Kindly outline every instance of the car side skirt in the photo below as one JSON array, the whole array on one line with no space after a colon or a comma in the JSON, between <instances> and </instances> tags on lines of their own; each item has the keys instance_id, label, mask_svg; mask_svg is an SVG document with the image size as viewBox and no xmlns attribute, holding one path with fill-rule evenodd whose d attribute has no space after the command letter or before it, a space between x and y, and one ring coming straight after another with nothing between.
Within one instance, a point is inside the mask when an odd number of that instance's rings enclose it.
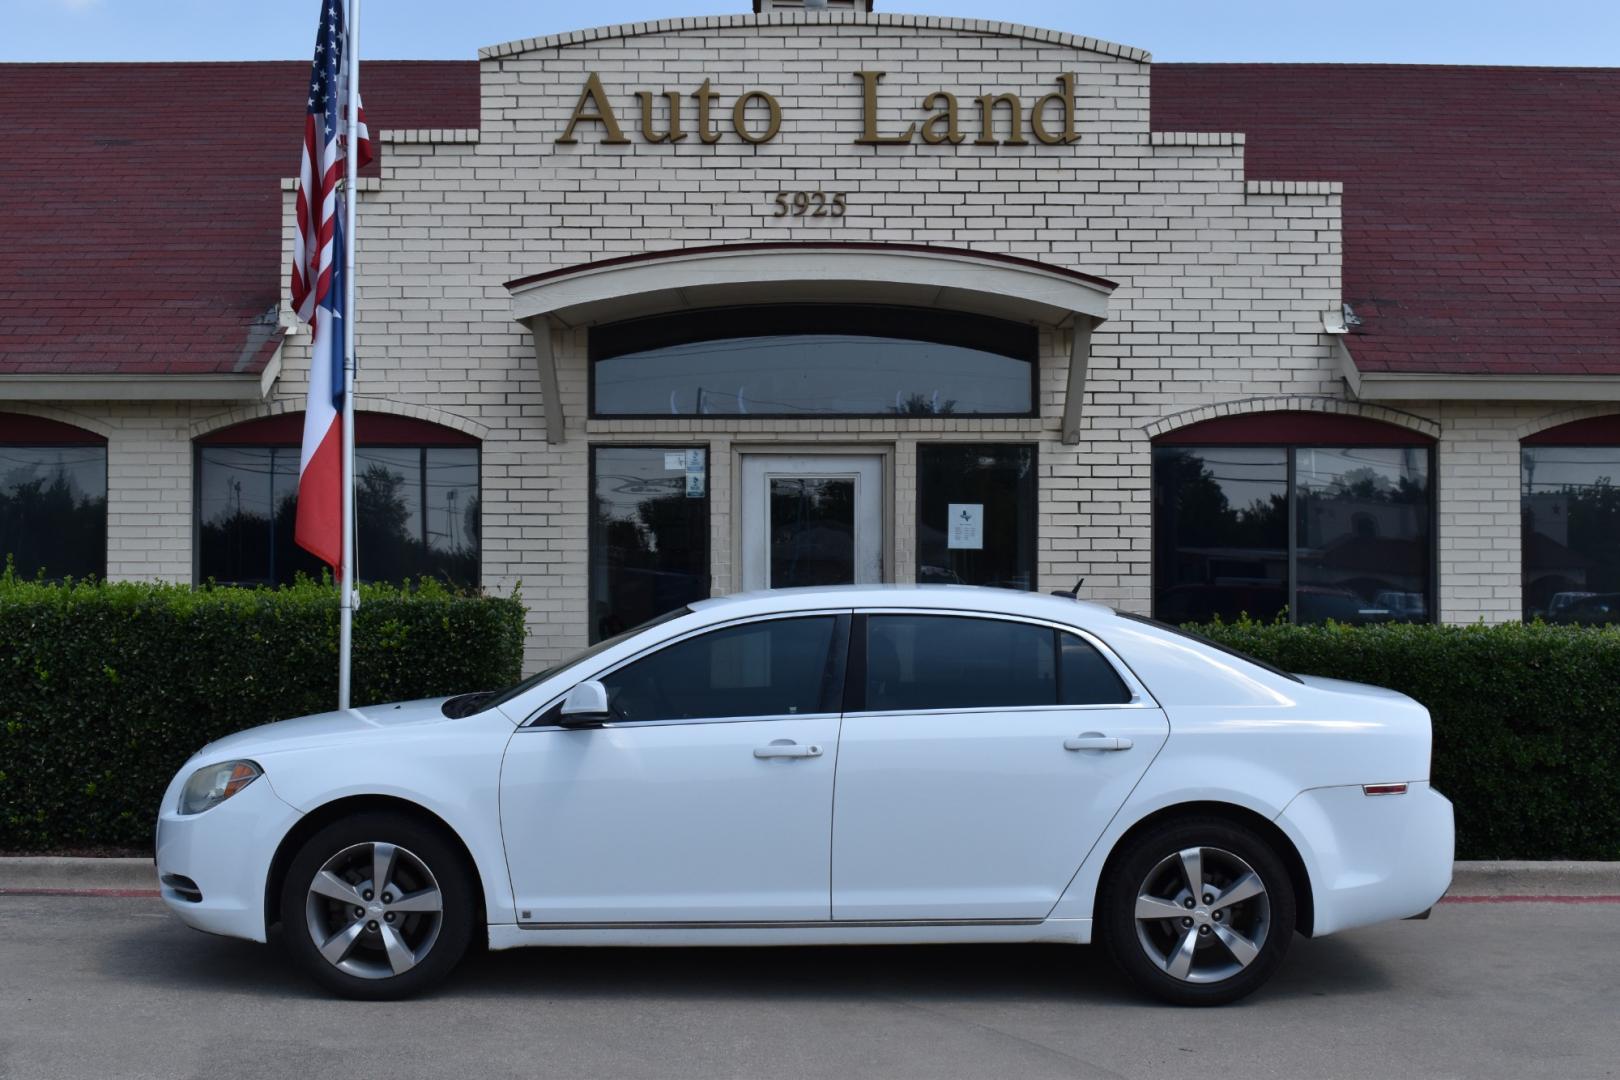
<instances>
[{"instance_id":1,"label":"car side skirt","mask_svg":"<svg viewBox=\"0 0 1620 1080\"><path fill-rule=\"evenodd\" d=\"M1091 919L1048 919L1040 920L730 923L641 923L492 924L488 927L489 947L495 950L534 946L624 946L645 947L859 945L1040 942L1083 945L1091 940Z\"/></svg>"}]
</instances>

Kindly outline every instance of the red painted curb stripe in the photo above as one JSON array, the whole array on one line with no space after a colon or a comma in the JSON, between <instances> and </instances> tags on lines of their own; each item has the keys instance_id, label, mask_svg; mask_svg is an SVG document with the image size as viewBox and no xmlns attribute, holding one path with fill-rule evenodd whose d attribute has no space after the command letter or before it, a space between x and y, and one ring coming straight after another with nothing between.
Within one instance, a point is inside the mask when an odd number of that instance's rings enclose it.
<instances>
[{"instance_id":1,"label":"red painted curb stripe","mask_svg":"<svg viewBox=\"0 0 1620 1080\"><path fill-rule=\"evenodd\" d=\"M1571 904L1611 904L1620 903L1620 895L1507 895L1491 896L1482 895L1478 896L1444 896L1440 903L1478 904L1489 903L1548 903Z\"/></svg>"},{"instance_id":2,"label":"red painted curb stripe","mask_svg":"<svg viewBox=\"0 0 1620 1080\"><path fill-rule=\"evenodd\" d=\"M127 898L160 898L160 891L153 889L70 888L0 888L0 895L35 896L81 896Z\"/></svg>"}]
</instances>

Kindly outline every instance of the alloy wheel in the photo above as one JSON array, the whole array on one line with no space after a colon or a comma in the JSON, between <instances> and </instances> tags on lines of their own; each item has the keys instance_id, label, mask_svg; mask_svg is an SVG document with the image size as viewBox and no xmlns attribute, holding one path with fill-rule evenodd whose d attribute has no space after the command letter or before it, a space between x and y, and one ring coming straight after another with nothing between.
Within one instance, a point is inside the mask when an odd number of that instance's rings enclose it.
<instances>
[{"instance_id":1,"label":"alloy wheel","mask_svg":"<svg viewBox=\"0 0 1620 1080\"><path fill-rule=\"evenodd\" d=\"M422 962L434 946L443 924L443 897L433 873L422 859L404 847L382 841L349 845L325 861L310 883L306 904L306 919L309 935L320 955L336 969L360 978L385 979L405 973Z\"/></svg>"},{"instance_id":2,"label":"alloy wheel","mask_svg":"<svg viewBox=\"0 0 1620 1080\"><path fill-rule=\"evenodd\" d=\"M1134 914L1137 939L1149 960L1170 977L1189 983L1217 983L1234 976L1252 964L1264 947L1271 923L1270 899L1263 881L1246 860L1222 848L1201 846L1184 848L1160 860L1137 889Z\"/></svg>"}]
</instances>

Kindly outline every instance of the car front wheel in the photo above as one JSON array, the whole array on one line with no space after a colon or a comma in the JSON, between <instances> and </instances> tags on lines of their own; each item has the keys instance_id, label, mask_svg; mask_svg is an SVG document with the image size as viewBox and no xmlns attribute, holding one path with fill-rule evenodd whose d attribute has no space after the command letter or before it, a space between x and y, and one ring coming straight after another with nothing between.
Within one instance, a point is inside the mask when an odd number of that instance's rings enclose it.
<instances>
[{"instance_id":1,"label":"car front wheel","mask_svg":"<svg viewBox=\"0 0 1620 1080\"><path fill-rule=\"evenodd\" d=\"M1251 829L1220 818L1199 818L1168 821L1139 836L1112 862L1099 890L1099 929L1112 958L1132 982L1150 994L1178 1005L1222 1005L1250 994L1270 977L1282 960L1295 927L1296 911L1292 884L1282 860L1269 843Z\"/></svg>"},{"instance_id":2,"label":"car front wheel","mask_svg":"<svg viewBox=\"0 0 1620 1080\"><path fill-rule=\"evenodd\" d=\"M469 878L459 854L441 832L402 815L361 814L329 825L308 839L292 860L282 889L281 908L285 942L297 962L328 988L348 997L377 1000L404 998L443 980L466 953L472 934L475 906Z\"/></svg>"}]
</instances>

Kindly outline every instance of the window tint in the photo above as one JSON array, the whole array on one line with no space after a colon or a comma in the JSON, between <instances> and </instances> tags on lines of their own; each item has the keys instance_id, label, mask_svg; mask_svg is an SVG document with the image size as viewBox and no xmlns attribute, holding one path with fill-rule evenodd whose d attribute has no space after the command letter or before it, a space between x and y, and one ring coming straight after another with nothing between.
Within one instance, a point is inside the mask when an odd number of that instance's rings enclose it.
<instances>
[{"instance_id":1,"label":"window tint","mask_svg":"<svg viewBox=\"0 0 1620 1080\"><path fill-rule=\"evenodd\" d=\"M1090 643L1075 635L1059 632L1059 703L1069 705L1125 704L1130 702L1132 694L1110 663Z\"/></svg>"},{"instance_id":2,"label":"window tint","mask_svg":"<svg viewBox=\"0 0 1620 1080\"><path fill-rule=\"evenodd\" d=\"M1037 514L1036 448L1027 444L922 444L918 445L917 554L918 583L984 585L1027 590L1035 588Z\"/></svg>"},{"instance_id":3,"label":"window tint","mask_svg":"<svg viewBox=\"0 0 1620 1080\"><path fill-rule=\"evenodd\" d=\"M363 581L401 582L429 575L459 586L476 586L479 580L480 540L479 450L474 446L376 447L356 448L356 511L359 573ZM294 540L300 452L297 446L253 445L204 445L197 447L197 533L199 578L226 584L289 584L299 572L319 577L324 565Z\"/></svg>"},{"instance_id":4,"label":"window tint","mask_svg":"<svg viewBox=\"0 0 1620 1080\"><path fill-rule=\"evenodd\" d=\"M619 721L669 720L804 714L838 710L831 700L838 689L829 685L829 654L835 626L834 616L822 616L751 623L719 630L674 644L603 678L613 715Z\"/></svg>"},{"instance_id":5,"label":"window tint","mask_svg":"<svg viewBox=\"0 0 1620 1080\"><path fill-rule=\"evenodd\" d=\"M954 312L865 305L767 305L656 316L594 328L590 336L593 416L865 416L940 417L958 415L1026 416L1034 414L1033 380L1039 338L1033 326Z\"/></svg>"},{"instance_id":6,"label":"window tint","mask_svg":"<svg viewBox=\"0 0 1620 1080\"><path fill-rule=\"evenodd\" d=\"M598 446L592 448L592 488L589 556L590 636L592 642L617 635L627 628L710 595L709 506L707 491L707 449L698 447Z\"/></svg>"},{"instance_id":7,"label":"window tint","mask_svg":"<svg viewBox=\"0 0 1620 1080\"><path fill-rule=\"evenodd\" d=\"M48 579L97 577L105 574L107 523L107 452L105 446L81 445L47 446L0 445L0 569L9 556L19 577L32 578L42 573Z\"/></svg>"},{"instance_id":8,"label":"window tint","mask_svg":"<svg viewBox=\"0 0 1620 1080\"><path fill-rule=\"evenodd\" d=\"M1524 592L1524 616L1559 623L1620 624L1620 485L1620 446L1536 445L1522 450L1522 517Z\"/></svg>"},{"instance_id":9,"label":"window tint","mask_svg":"<svg viewBox=\"0 0 1620 1080\"><path fill-rule=\"evenodd\" d=\"M1053 630L1044 627L1008 621L932 615L873 615L867 619L866 709L888 711L1052 705L1057 701Z\"/></svg>"}]
</instances>

